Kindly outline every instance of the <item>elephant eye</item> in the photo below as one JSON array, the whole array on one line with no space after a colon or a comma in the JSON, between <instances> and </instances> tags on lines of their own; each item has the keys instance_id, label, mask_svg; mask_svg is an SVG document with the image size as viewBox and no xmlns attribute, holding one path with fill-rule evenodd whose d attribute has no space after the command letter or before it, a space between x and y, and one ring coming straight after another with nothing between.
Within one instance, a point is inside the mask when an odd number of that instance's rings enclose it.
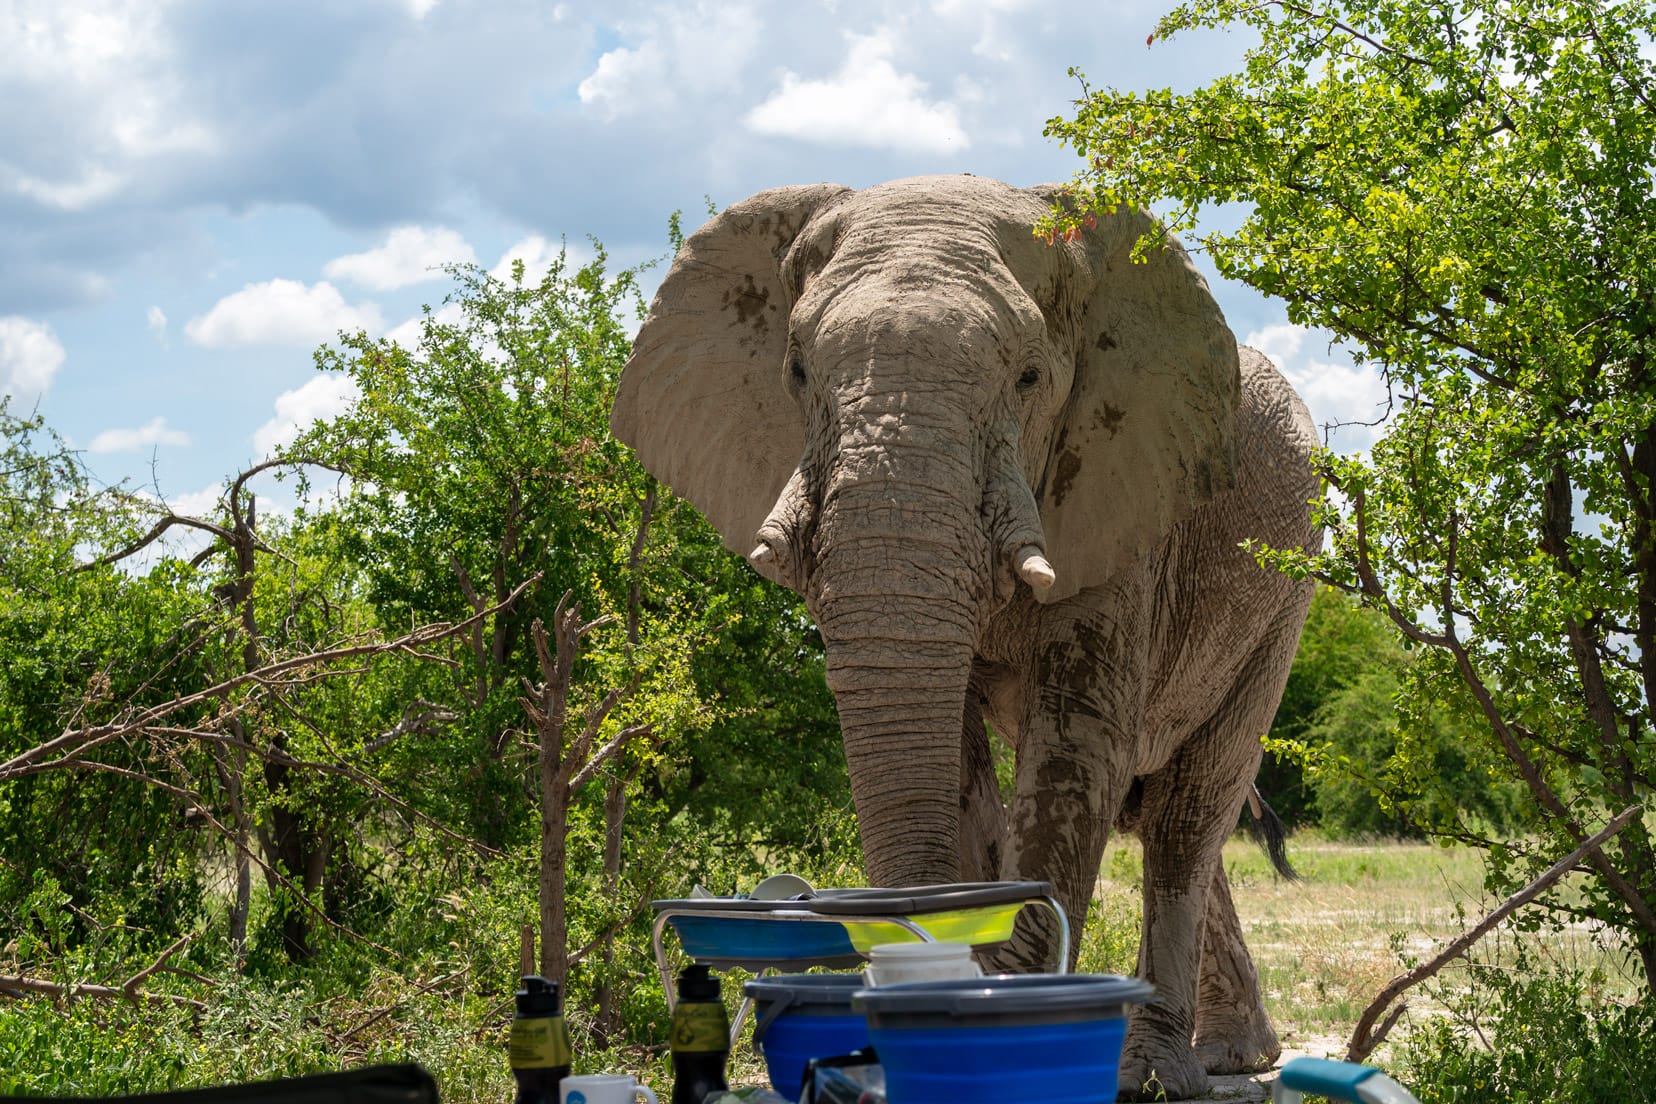
<instances>
[{"instance_id":1,"label":"elephant eye","mask_svg":"<svg viewBox=\"0 0 1656 1104\"><path fill-rule=\"evenodd\" d=\"M806 375L802 355L798 350L792 350L789 355L788 374L790 382L796 385L803 385L806 381Z\"/></svg>"},{"instance_id":2,"label":"elephant eye","mask_svg":"<svg viewBox=\"0 0 1656 1104\"><path fill-rule=\"evenodd\" d=\"M1017 382L1018 389L1026 391L1035 386L1040 380L1040 372L1037 366L1031 365L1022 373Z\"/></svg>"}]
</instances>

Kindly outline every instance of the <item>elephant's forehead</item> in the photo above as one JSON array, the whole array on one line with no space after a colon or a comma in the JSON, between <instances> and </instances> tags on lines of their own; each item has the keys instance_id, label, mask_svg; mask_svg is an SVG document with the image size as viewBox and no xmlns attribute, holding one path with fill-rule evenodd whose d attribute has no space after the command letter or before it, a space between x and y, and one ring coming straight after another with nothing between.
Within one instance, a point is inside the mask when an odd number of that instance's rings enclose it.
<instances>
[{"instance_id":1,"label":"elephant's forehead","mask_svg":"<svg viewBox=\"0 0 1656 1104\"><path fill-rule=\"evenodd\" d=\"M840 278L830 284L882 282L897 293L996 294L1022 313L1028 296L1045 303L1061 263L1060 252L1034 239L1034 223L1048 210L1040 197L993 180L968 176L933 176L894 181L844 196L802 240L795 259L801 268L833 269Z\"/></svg>"}]
</instances>

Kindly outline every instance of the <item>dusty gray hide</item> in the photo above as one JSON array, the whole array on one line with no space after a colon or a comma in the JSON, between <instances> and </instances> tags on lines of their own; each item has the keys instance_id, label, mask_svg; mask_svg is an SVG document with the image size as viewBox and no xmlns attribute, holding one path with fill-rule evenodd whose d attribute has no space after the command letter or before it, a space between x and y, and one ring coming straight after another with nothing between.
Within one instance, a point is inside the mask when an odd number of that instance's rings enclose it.
<instances>
[{"instance_id":1,"label":"dusty gray hide","mask_svg":"<svg viewBox=\"0 0 1656 1104\"><path fill-rule=\"evenodd\" d=\"M622 378L611 424L653 473L699 508L758 570L804 594L825 641L869 873L882 886L1006 878L1049 879L1072 918L1084 919L1111 824L1130 822L1144 842L1144 926L1139 971L1162 996L1132 1019L1121 1083L1131 1093L1153 1072L1172 1099L1204 1091L1207 1073L1267 1065L1278 1053L1218 858L1255 773L1310 599L1310 587L1258 567L1238 542L1310 545L1313 428L1302 402L1262 354L1237 346L1202 278L1176 243L1135 265L1129 253L1149 222L1136 212L1106 218L1074 242L1049 245L1031 236L1051 194L962 175L901 180L861 191L821 184L769 190L725 210L687 240L660 289ZM1002 962L1026 969L1048 960L1049 926L1022 922ZM1004 807L993 776L984 721L1016 748L1015 795Z\"/></svg>"}]
</instances>

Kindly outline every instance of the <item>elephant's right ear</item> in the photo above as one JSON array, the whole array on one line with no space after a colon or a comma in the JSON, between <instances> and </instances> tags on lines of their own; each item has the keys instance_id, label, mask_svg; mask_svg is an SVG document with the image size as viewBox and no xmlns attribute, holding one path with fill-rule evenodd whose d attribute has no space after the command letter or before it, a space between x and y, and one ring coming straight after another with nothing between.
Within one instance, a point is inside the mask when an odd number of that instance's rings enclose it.
<instances>
[{"instance_id":1,"label":"elephant's right ear","mask_svg":"<svg viewBox=\"0 0 1656 1104\"><path fill-rule=\"evenodd\" d=\"M1155 227L1144 212L1125 210L1100 218L1073 242L1051 246L1069 260L1068 302L1055 307L1075 345L1075 377L1066 410L1058 422L1039 502L1048 555L1059 582L1037 596L1046 603L1108 579L1161 539L1175 525L1234 483L1234 418L1240 386L1237 346L1209 289L1182 246L1172 239L1135 259L1134 245ZM1049 204L1059 193L1049 187L1037 193Z\"/></svg>"},{"instance_id":2,"label":"elephant's right ear","mask_svg":"<svg viewBox=\"0 0 1656 1104\"><path fill-rule=\"evenodd\" d=\"M805 426L796 405L783 387L782 364L787 348L791 302L780 274L780 262L799 233L817 212L850 189L840 185L820 184L769 189L727 209L686 239L657 294L622 374L610 420L614 435L634 448L646 469L700 509L721 533L727 546L743 555L752 550L756 533L802 457Z\"/></svg>"}]
</instances>

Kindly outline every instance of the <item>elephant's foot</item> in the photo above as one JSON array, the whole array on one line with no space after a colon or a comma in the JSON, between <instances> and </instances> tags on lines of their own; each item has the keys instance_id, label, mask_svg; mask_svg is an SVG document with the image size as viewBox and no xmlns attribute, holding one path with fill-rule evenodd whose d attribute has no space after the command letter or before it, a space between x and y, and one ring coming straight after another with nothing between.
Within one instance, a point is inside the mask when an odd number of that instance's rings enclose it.
<instances>
[{"instance_id":1,"label":"elephant's foot","mask_svg":"<svg viewBox=\"0 0 1656 1104\"><path fill-rule=\"evenodd\" d=\"M1131 1101L1187 1100L1205 1096L1210 1088L1209 1078L1190 1045L1159 1042L1143 1042L1130 1038L1123 1054L1118 1083L1118 1100Z\"/></svg>"},{"instance_id":2,"label":"elephant's foot","mask_svg":"<svg viewBox=\"0 0 1656 1104\"><path fill-rule=\"evenodd\" d=\"M1281 1053L1279 1040L1262 1013L1257 1013L1253 1023L1236 1022L1222 1026L1199 1023L1194 1047L1197 1058L1209 1074L1254 1073L1272 1068Z\"/></svg>"}]
</instances>

